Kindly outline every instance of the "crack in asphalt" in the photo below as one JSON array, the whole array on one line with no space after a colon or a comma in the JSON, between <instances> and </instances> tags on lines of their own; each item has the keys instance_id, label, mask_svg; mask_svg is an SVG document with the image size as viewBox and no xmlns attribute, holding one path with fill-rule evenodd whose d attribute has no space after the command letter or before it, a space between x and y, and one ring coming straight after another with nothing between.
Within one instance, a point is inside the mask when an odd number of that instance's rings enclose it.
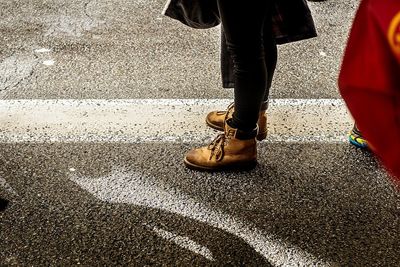
<instances>
[{"instance_id":1,"label":"crack in asphalt","mask_svg":"<svg viewBox=\"0 0 400 267\"><path fill-rule=\"evenodd\" d=\"M9 86L3 89L3 91L4 91L8 90L11 86L13 87L17 87L24 81L30 79L33 75L35 71L36 66L37 68L38 63L36 63L32 68L28 75L20 79L16 84L12 85Z\"/></svg>"},{"instance_id":2,"label":"crack in asphalt","mask_svg":"<svg viewBox=\"0 0 400 267\"><path fill-rule=\"evenodd\" d=\"M8 59L14 57L14 55L17 53L14 51L10 54L12 55L7 56L1 61L0 62L0 66ZM9 80L11 76L11 75L9 76L5 76L5 80L2 81L2 84L6 84ZM0 87L0 92L7 89L7 87L6 87L2 89ZM14 64L15 68L14 74L15 72L16 74L16 64Z\"/></svg>"},{"instance_id":3,"label":"crack in asphalt","mask_svg":"<svg viewBox=\"0 0 400 267\"><path fill-rule=\"evenodd\" d=\"M89 2L84 3L84 12L86 16L90 19L91 23L95 22L94 21L94 20L91 15L89 15L88 9L88 5L92 3L92 0L87 1Z\"/></svg>"},{"instance_id":4,"label":"crack in asphalt","mask_svg":"<svg viewBox=\"0 0 400 267\"><path fill-rule=\"evenodd\" d=\"M16 53L16 51L13 51L10 55L5 57L4 59L0 61L0 65L4 63L8 58L13 57Z\"/></svg>"},{"instance_id":5,"label":"crack in asphalt","mask_svg":"<svg viewBox=\"0 0 400 267\"><path fill-rule=\"evenodd\" d=\"M8 85L6 85L6 83L16 76L18 76L18 59L16 58L16 54L15 50L11 55L7 57L1 62L0 61L0 65L2 64L8 59L15 57L14 61L12 62L13 72L5 78L5 79L2 83L4 87L2 89L0 84L0 92L3 92L15 87L19 86L22 82L31 78L35 72L36 69L39 64L37 55L33 54L34 59L34 63L31 67L30 72L26 75L22 75L21 77L17 77L16 81L12 82Z\"/></svg>"},{"instance_id":6,"label":"crack in asphalt","mask_svg":"<svg viewBox=\"0 0 400 267\"><path fill-rule=\"evenodd\" d=\"M45 22L49 24L49 27L44 36L51 36L59 34L64 34L68 36L75 37L80 37L84 32L89 31L93 28L98 27L99 23L90 13L89 9L90 5L93 1L91 0L87 1L79 5L80 11L75 14L67 7L60 10L60 14L55 18L53 17L48 21Z\"/></svg>"}]
</instances>

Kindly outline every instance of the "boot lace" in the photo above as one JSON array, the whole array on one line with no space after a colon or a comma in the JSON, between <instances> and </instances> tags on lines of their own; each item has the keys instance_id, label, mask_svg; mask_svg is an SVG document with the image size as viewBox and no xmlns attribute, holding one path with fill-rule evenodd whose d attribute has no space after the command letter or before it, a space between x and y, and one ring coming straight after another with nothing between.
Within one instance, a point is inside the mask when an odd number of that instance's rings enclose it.
<instances>
[{"instance_id":1,"label":"boot lace","mask_svg":"<svg viewBox=\"0 0 400 267\"><path fill-rule=\"evenodd\" d=\"M224 148L226 144L226 139L225 134L219 134L211 143L210 145L209 143L208 149L211 150L210 156L209 160L211 160L214 155L217 161L223 160L222 159L224 155Z\"/></svg>"},{"instance_id":2,"label":"boot lace","mask_svg":"<svg viewBox=\"0 0 400 267\"><path fill-rule=\"evenodd\" d=\"M210 156L209 160L211 160L214 155L217 162L222 160L224 155L224 148L234 134L234 132L228 131L228 133L227 134L226 129L223 134L219 134L211 143L208 147L209 150L211 150ZM226 124L229 116L230 116L230 111L231 113L235 103L231 103L228 107L224 119L224 125Z\"/></svg>"},{"instance_id":3,"label":"boot lace","mask_svg":"<svg viewBox=\"0 0 400 267\"><path fill-rule=\"evenodd\" d=\"M228 133L219 134L211 143L208 147L209 150L211 150L210 157L209 159L211 160L214 155L216 160L216 161L220 161L223 159L224 155L224 149L226 145L227 145L229 141L234 135L234 131L228 131Z\"/></svg>"}]
</instances>

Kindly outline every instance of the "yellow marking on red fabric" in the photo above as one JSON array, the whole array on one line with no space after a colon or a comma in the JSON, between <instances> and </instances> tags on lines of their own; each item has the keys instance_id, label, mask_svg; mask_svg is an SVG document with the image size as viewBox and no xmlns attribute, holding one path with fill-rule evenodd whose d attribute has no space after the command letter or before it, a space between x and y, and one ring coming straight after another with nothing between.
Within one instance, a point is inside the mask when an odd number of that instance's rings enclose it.
<instances>
[{"instance_id":1,"label":"yellow marking on red fabric","mask_svg":"<svg viewBox=\"0 0 400 267\"><path fill-rule=\"evenodd\" d=\"M400 12L398 12L393 18L390 24L388 32L388 40L391 47L394 53L400 56Z\"/></svg>"}]
</instances>

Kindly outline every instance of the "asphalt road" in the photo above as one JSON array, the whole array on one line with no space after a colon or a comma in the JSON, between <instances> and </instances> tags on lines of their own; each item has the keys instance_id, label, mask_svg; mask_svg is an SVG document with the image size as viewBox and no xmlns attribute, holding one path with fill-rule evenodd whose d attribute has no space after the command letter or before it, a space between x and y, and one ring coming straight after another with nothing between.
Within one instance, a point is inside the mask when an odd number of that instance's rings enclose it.
<instances>
[{"instance_id":1,"label":"asphalt road","mask_svg":"<svg viewBox=\"0 0 400 267\"><path fill-rule=\"evenodd\" d=\"M267 140L258 144L259 164L254 170L243 172L204 173L186 169L181 159L189 149L200 144L201 140L136 142L101 141L57 142L16 140L15 135L12 141L0 142L0 196L10 201L0 209L0 266L7 266L333 266L400 266L400 195L380 165L369 152L357 149L344 142L326 140L299 142ZM164 0L78 1L47 0L19 1L6 0L0 2L0 98L5 101L19 99L223 99L232 97L232 92L221 88L219 72L219 29L193 30L160 15ZM340 61L351 20L358 4L357 0L329 0L321 3L310 3L317 24L319 38L279 47L279 61L272 91L272 99L339 99L336 83ZM8 140L5 131L0 131L1 140ZM16 124L25 118L15 116ZM317 122L314 131L323 125ZM206 127L203 122L197 127Z\"/></svg>"},{"instance_id":2,"label":"asphalt road","mask_svg":"<svg viewBox=\"0 0 400 267\"><path fill-rule=\"evenodd\" d=\"M0 82L0 97L8 99L18 98L109 98L227 98L232 96L230 90L221 90L219 59L220 28L208 30L193 30L161 15L164 4L163 0L144 1L140 0L115 2L106 0L92 1L75 0L66 2L59 0L46 1L1 1L0 6L0 72L4 78ZM285 45L279 47L279 60L272 91L272 98L338 98L336 78L344 45L353 14L357 5L358 0L330 0L323 3L311 3L320 37L311 40ZM42 63L47 60L54 60L54 65L49 66ZM42 53L34 51L44 48L52 50Z\"/></svg>"}]
</instances>

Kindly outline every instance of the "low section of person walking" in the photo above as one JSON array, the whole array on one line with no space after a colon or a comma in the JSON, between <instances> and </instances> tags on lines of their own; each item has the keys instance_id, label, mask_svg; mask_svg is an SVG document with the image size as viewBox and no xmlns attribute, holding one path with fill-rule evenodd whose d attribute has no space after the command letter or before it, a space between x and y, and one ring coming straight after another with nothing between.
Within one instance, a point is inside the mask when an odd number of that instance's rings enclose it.
<instances>
[{"instance_id":1,"label":"low section of person walking","mask_svg":"<svg viewBox=\"0 0 400 267\"><path fill-rule=\"evenodd\" d=\"M206 120L208 125L223 132L216 137L209 145L193 149L186 154L184 161L186 166L193 169L215 171L230 169L245 169L254 167L257 163L257 141L265 138L267 133L266 116L265 111L267 107L269 91L276 63L277 56L276 45L315 37L316 32L310 11L305 0L253 1L249 2L232 0L203 1L199 0L170 0L165 10L165 14L194 28L205 28L215 26L221 21L223 30L223 51L227 52L221 57L229 62L222 62L222 71L225 87L234 86L234 103L228 107L228 110L221 112L215 111L208 114Z\"/></svg>"}]
</instances>

